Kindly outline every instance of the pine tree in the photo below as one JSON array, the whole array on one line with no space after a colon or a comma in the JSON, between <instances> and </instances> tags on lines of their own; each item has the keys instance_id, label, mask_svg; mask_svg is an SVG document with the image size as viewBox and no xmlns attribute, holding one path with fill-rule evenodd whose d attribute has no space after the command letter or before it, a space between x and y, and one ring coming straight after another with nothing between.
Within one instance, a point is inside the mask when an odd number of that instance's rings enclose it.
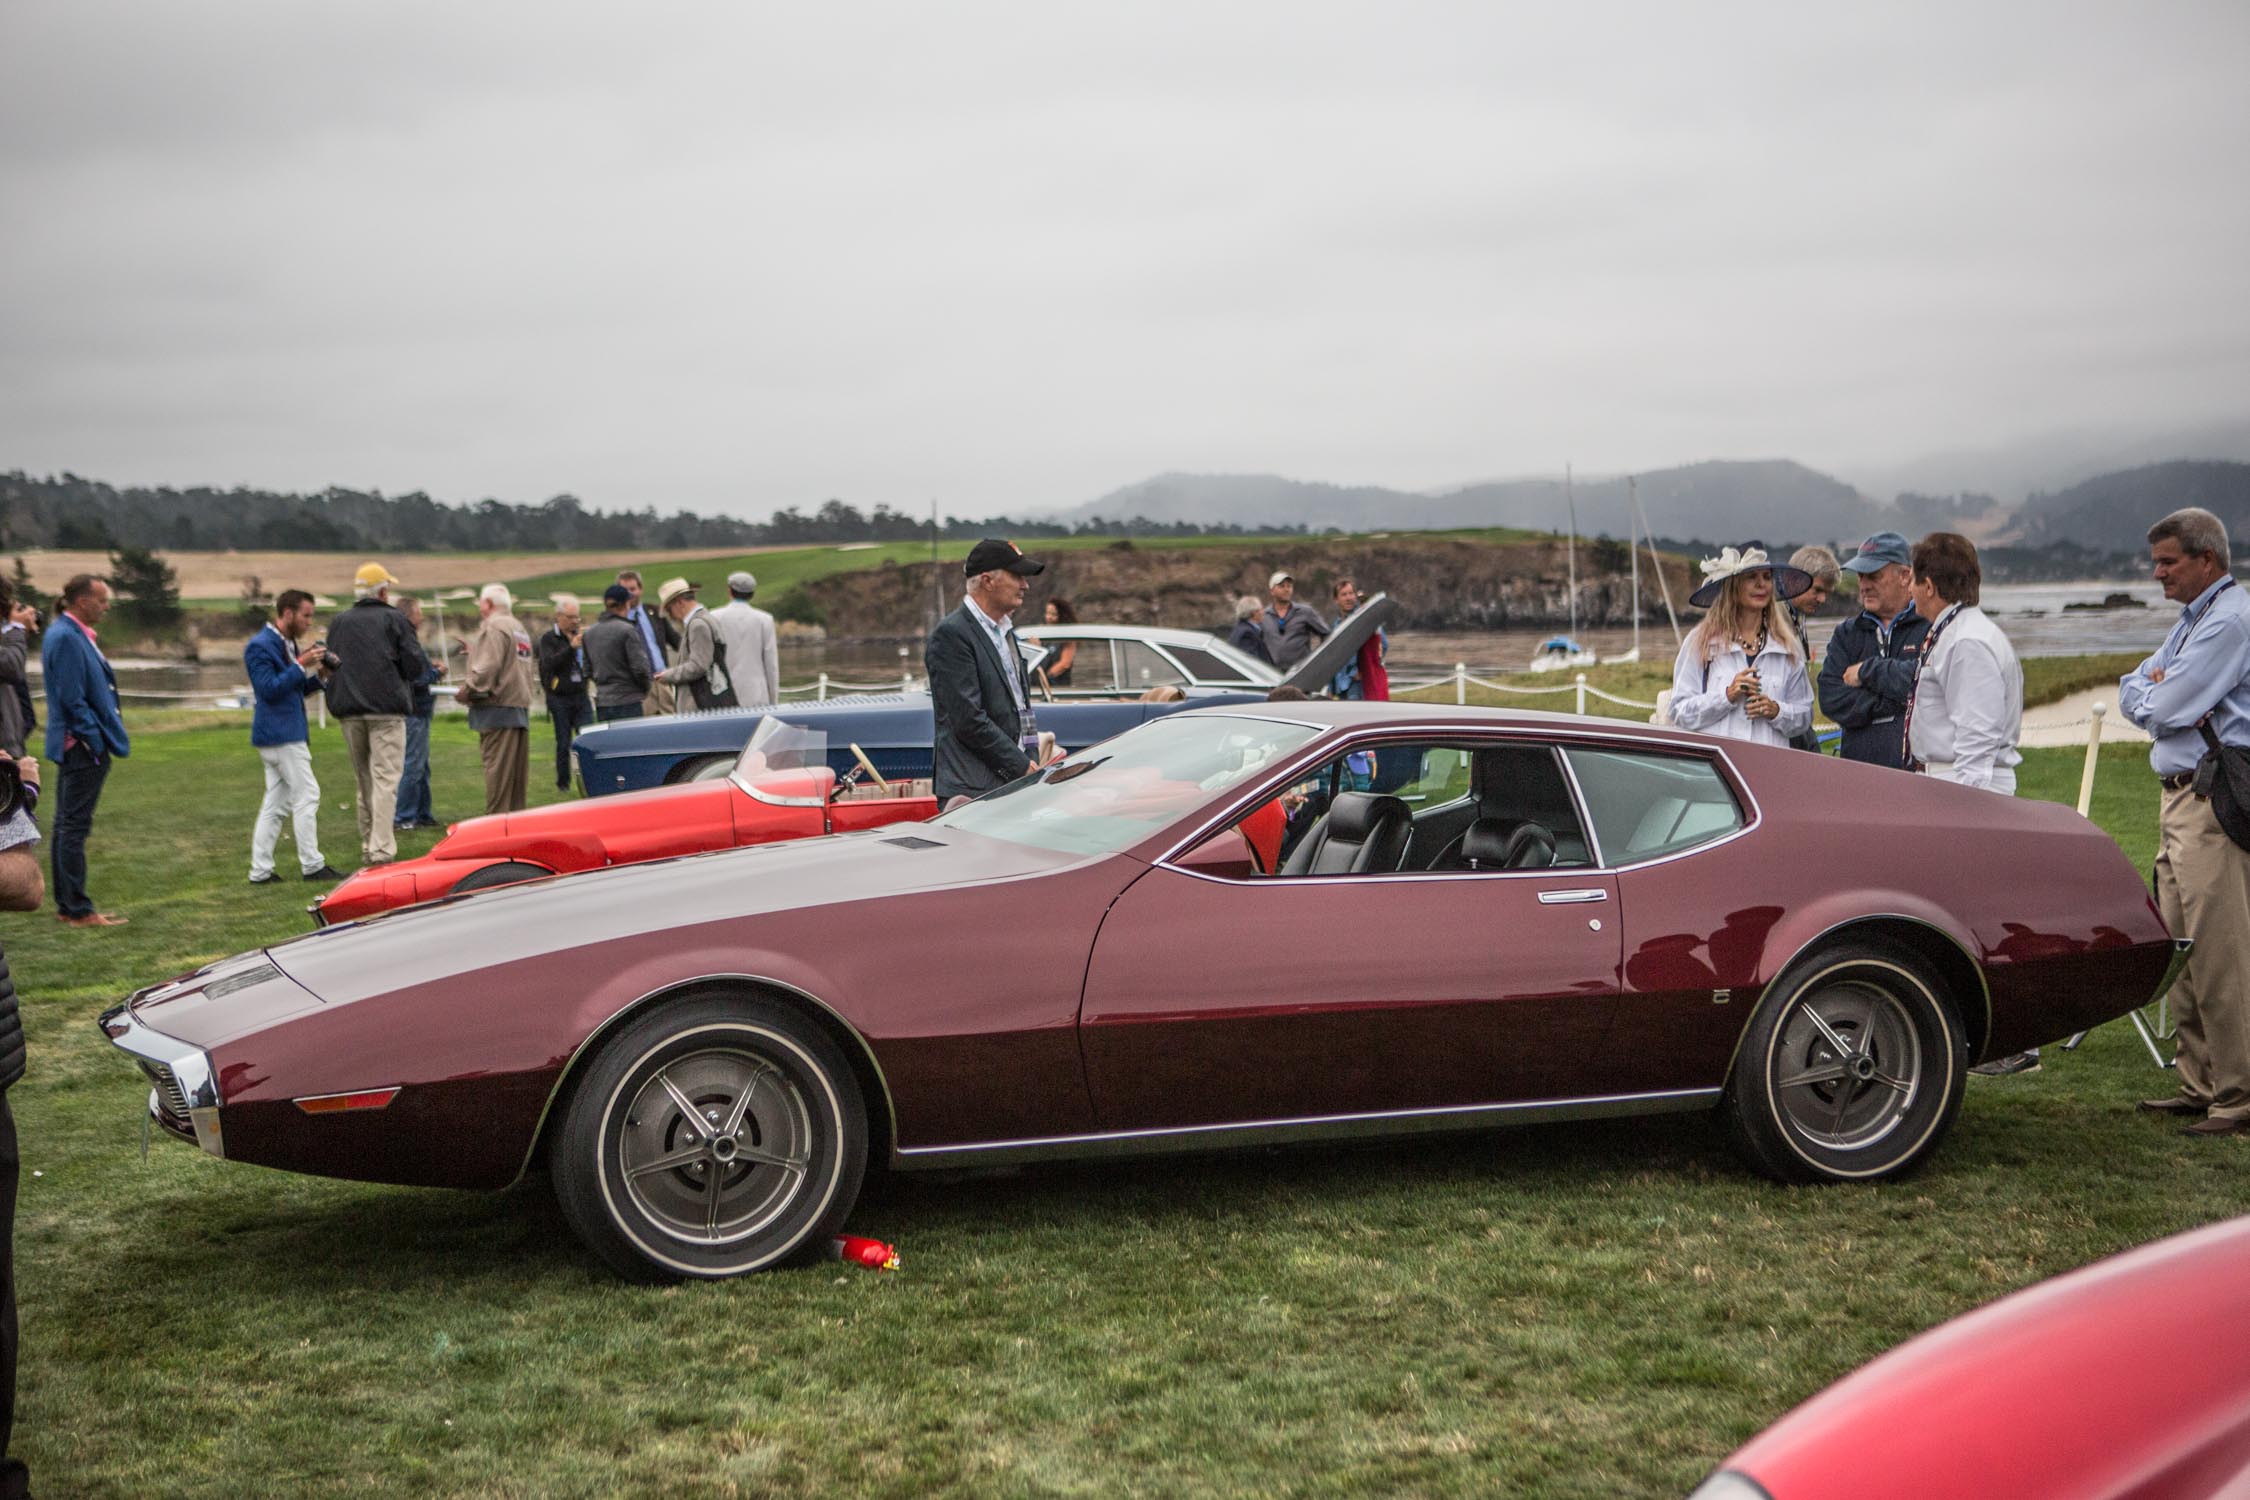
<instances>
[{"instance_id":1,"label":"pine tree","mask_svg":"<svg viewBox=\"0 0 2250 1500\"><path fill-rule=\"evenodd\" d=\"M119 547L110 554L109 582L119 597L115 612L127 626L147 630L164 630L177 626L186 616L181 606L176 571L147 548Z\"/></svg>"}]
</instances>

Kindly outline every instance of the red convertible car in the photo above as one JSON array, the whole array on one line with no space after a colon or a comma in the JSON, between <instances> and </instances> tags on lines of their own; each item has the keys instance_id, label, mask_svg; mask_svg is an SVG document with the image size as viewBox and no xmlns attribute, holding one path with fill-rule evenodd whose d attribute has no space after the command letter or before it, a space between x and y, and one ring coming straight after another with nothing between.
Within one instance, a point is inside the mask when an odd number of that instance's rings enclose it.
<instances>
[{"instance_id":1,"label":"red convertible car","mask_svg":"<svg viewBox=\"0 0 2250 1500\"><path fill-rule=\"evenodd\" d=\"M1285 703L1198 709L1153 721L928 822L595 871L340 925L143 990L101 1017L107 1035L147 1073L155 1123L217 1155L278 1168L389 1183L499 1189L543 1163L572 1226L604 1261L631 1277L711 1277L750 1272L822 1245L850 1209L870 1159L901 1169L1480 1128L1523 1122L1716 1110L1759 1171L1810 1182L1878 1178L1912 1169L1946 1134L1970 1063L2089 1028L2149 1000L2183 958L2126 856L2071 810L1844 762L1642 726L1531 713L1398 704ZM1856 838L1836 808L1882 806L1889 838Z\"/></svg>"},{"instance_id":2,"label":"red convertible car","mask_svg":"<svg viewBox=\"0 0 2250 1500\"><path fill-rule=\"evenodd\" d=\"M424 857L360 869L308 908L319 926L333 925L418 903L553 875L928 819L939 810L928 779L892 781L837 778L827 766L825 734L768 718L761 724L724 779L700 780L602 799L570 802L458 822Z\"/></svg>"},{"instance_id":3,"label":"red convertible car","mask_svg":"<svg viewBox=\"0 0 2250 1500\"><path fill-rule=\"evenodd\" d=\"M2062 1500L2239 1500L2250 1493L2250 1312L2250 1216L2163 1240L2018 1292L1915 1338L1815 1396L1747 1444L1695 1492L1693 1500L1985 1500L1999 1496Z\"/></svg>"}]
</instances>

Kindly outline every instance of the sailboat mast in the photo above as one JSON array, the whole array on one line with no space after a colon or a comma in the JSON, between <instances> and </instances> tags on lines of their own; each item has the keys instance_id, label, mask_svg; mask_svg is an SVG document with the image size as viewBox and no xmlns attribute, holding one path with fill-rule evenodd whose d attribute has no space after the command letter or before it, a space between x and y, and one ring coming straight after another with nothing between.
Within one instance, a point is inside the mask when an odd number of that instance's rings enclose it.
<instances>
[{"instance_id":1,"label":"sailboat mast","mask_svg":"<svg viewBox=\"0 0 2250 1500\"><path fill-rule=\"evenodd\" d=\"M1641 602L1639 575L1639 550L1637 546L1632 546L1629 539L1629 551L1632 562L1632 579L1631 606L1633 641L1631 650L1635 661L1639 659L1640 648ZM1629 505L1634 514L1638 513L1637 492L1637 476L1628 475ZM1633 528L1633 522L1630 515L1628 521L1629 534Z\"/></svg>"},{"instance_id":2,"label":"sailboat mast","mask_svg":"<svg viewBox=\"0 0 2250 1500\"><path fill-rule=\"evenodd\" d=\"M1660 556L1655 547L1652 529L1637 499L1637 486L1628 490L1632 506L1655 571L1677 650L1682 639Z\"/></svg>"},{"instance_id":3,"label":"sailboat mast","mask_svg":"<svg viewBox=\"0 0 2250 1500\"><path fill-rule=\"evenodd\" d=\"M1568 508L1569 528L1567 545L1569 630L1571 649L1577 650L1576 634L1578 629L1577 592L1575 565L1575 548L1576 528L1574 492L1571 465L1566 461L1566 504Z\"/></svg>"}]
</instances>

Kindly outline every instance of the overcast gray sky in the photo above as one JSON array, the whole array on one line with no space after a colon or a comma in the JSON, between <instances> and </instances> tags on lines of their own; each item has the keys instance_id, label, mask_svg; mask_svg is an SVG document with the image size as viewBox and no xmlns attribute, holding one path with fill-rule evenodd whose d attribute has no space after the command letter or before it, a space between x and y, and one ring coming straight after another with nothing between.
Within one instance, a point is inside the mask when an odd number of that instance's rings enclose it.
<instances>
[{"instance_id":1,"label":"overcast gray sky","mask_svg":"<svg viewBox=\"0 0 2250 1500\"><path fill-rule=\"evenodd\" d=\"M1556 469L1625 470L1712 457L1790 456L1840 473L2086 423L2163 429L2250 412L2249 4L1455 4L751 5L12 0L0 12L0 465L142 483L362 488L762 514L831 497L969 515L1066 507L1161 470L1246 471L1414 487Z\"/></svg>"}]
</instances>

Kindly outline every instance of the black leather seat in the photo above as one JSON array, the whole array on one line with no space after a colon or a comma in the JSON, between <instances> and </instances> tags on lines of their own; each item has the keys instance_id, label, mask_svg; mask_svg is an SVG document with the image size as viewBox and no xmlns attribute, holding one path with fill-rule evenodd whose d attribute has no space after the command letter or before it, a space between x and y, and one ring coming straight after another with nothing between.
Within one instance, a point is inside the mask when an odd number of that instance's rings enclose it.
<instances>
[{"instance_id":1,"label":"black leather seat","mask_svg":"<svg viewBox=\"0 0 2250 1500\"><path fill-rule=\"evenodd\" d=\"M1461 868L1476 870L1546 868L1554 864L1556 845L1554 833L1543 825L1526 820L1479 818L1464 833L1461 845Z\"/></svg>"},{"instance_id":2,"label":"black leather seat","mask_svg":"<svg viewBox=\"0 0 2250 1500\"><path fill-rule=\"evenodd\" d=\"M1280 873L1286 876L1396 872L1412 833L1411 809L1398 797L1358 792L1342 792L1335 797L1326 816L1293 851Z\"/></svg>"}]
</instances>

